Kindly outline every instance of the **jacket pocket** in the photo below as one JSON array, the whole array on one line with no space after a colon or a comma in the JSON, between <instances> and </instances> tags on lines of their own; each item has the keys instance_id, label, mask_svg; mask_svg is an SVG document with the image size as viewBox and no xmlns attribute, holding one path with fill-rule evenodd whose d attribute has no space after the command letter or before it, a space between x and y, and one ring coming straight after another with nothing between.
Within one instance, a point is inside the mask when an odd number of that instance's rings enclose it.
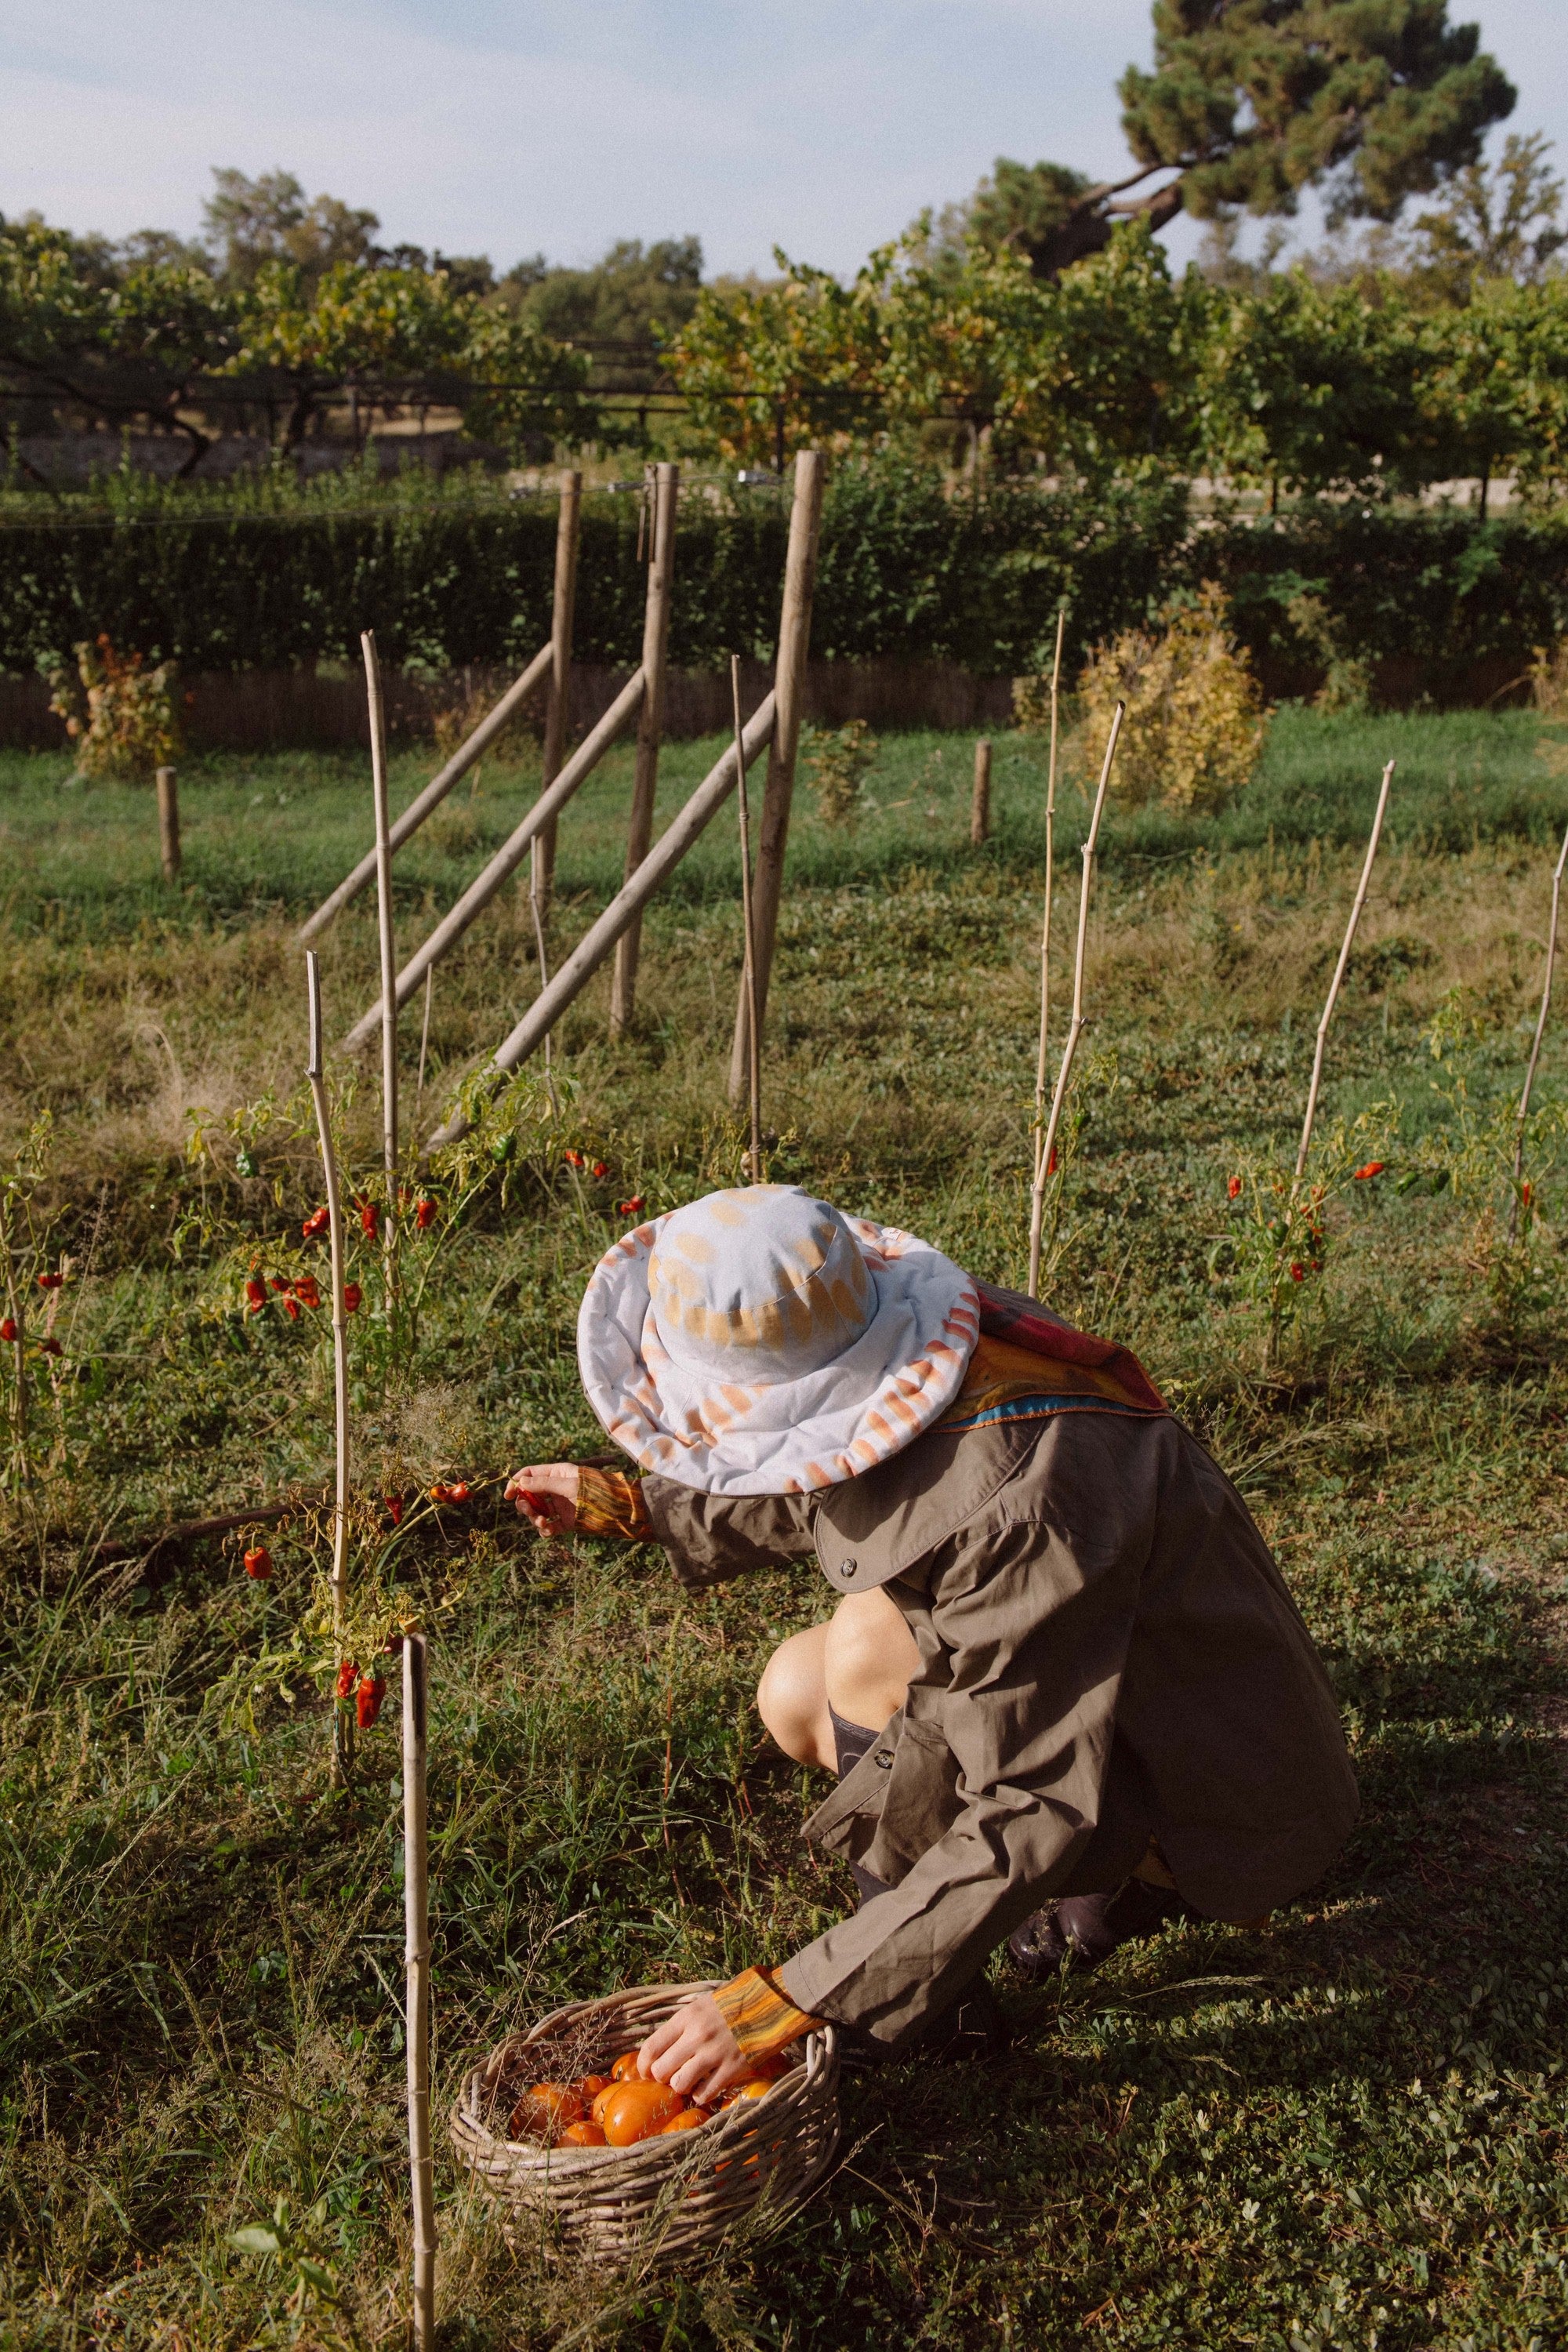
<instances>
[{"instance_id":1,"label":"jacket pocket","mask_svg":"<svg viewBox=\"0 0 1568 2352\"><path fill-rule=\"evenodd\" d=\"M959 1765L940 1729L918 1718L905 1718L892 1756L879 1774L886 1786L873 1841L859 1858L874 1874L896 1885L925 1853L941 1842L963 1810L958 1792ZM876 1764L876 1750L867 1760Z\"/></svg>"}]
</instances>

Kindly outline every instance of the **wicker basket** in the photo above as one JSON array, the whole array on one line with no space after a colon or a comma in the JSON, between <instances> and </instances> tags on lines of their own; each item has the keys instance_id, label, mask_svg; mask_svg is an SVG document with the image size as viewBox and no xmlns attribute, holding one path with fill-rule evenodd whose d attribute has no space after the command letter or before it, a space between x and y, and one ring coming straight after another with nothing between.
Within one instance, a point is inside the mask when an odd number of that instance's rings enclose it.
<instances>
[{"instance_id":1,"label":"wicker basket","mask_svg":"<svg viewBox=\"0 0 1568 2352\"><path fill-rule=\"evenodd\" d=\"M453 2145L489 2195L517 2221L525 2216L554 2224L566 2242L581 2252L617 2263L659 2259L716 2245L732 2223L748 2217L751 2234L774 2226L799 2205L829 2168L838 2142L837 2035L831 2026L805 2037L804 2059L777 2081L765 2098L722 2109L700 2128L640 2142L626 2149L549 2147L505 2137L510 2105L529 2082L600 2072L708 1983L630 1989L610 1998L560 2009L524 2035L511 2037L468 2076L450 2121Z\"/></svg>"}]
</instances>

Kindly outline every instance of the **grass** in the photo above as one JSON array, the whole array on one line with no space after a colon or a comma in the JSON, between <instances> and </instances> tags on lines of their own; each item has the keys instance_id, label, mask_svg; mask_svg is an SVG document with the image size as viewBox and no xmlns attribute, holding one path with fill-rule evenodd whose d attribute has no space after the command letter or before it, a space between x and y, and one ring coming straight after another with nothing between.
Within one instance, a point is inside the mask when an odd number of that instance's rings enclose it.
<instances>
[{"instance_id":1,"label":"grass","mask_svg":"<svg viewBox=\"0 0 1568 2352\"><path fill-rule=\"evenodd\" d=\"M846 2090L847 2165L783 2234L676 2277L602 2278L504 2240L440 2152L443 2341L452 2346L873 2347L1526 2347L1568 2336L1565 1790L1568 1457L1551 1128L1568 1058L1550 1034L1532 1164L1547 1206L1523 1260L1500 1243L1484 1139L1518 1088L1540 977L1552 840L1568 808L1549 732L1526 715L1330 721L1286 712L1249 794L1206 824L1113 811L1091 941L1091 1030L1049 1295L1066 1313L1133 1344L1244 1486L1325 1652L1354 1745L1364 1816L1330 1879L1258 1933L1178 1927L1090 1979L1033 1990L995 1964L1016 2050L986 2072L906 2066ZM183 777L186 881L161 883L150 795L68 784L63 761L6 761L0 1137L53 1114L48 1205L77 1263L39 1440L58 1449L37 1513L8 1504L0 1627L0 2340L21 2347L393 2344L402 2332L401 1901L395 1708L364 1738L353 1791L327 1790L319 1646L301 1634L325 1554L308 1522L273 1538L275 1582L250 1584L220 1544L95 1562L99 1536L251 1505L327 1469L331 1375L313 1324L235 1311L247 1261L283 1266L317 1184L298 1105L304 1012L292 927L364 845L368 780L354 768L296 757L194 766ZM490 1486L467 1513L414 1516L391 1565L436 1630L431 1753L439 2102L510 2021L620 1983L784 1957L851 1899L795 1835L821 1782L768 1750L749 1698L769 1645L827 1605L811 1573L781 1571L682 1599L658 1552L535 1543L502 1518ZM915 735L886 742L853 836L796 822L765 1086L773 1171L929 1234L980 1274L1018 1281L1026 1254L1041 775L1033 746L997 741L993 844L968 848L969 742ZM736 1172L742 1138L722 1098L739 962L733 828L721 821L647 924L638 1028L610 1045L605 974L563 1024L560 1121L525 1087L515 1149L438 1241L414 1344L395 1359L370 1311L353 1324L360 1475L368 1495L595 1446L571 1358L574 1301L627 1192L663 1208ZM1330 1049L1322 1123L1376 1127L1390 1178L1334 1194L1327 1263L1272 1364L1231 1243L1226 1173L1294 1147L1312 1038L1383 759L1400 757L1384 852ZM437 981L426 1131L455 1076L510 1025L534 986L526 914L510 889ZM528 801L527 768L490 770L399 863L399 936L409 944ZM558 952L617 880L628 761L587 790L563 828ZM363 906L325 944L328 1003L341 1029L374 994L374 923ZM229 2244L284 2200L288 2239L331 2283ZM345 1086L341 1115L361 1168L375 1157L371 1095ZM661 807L703 772L713 744L670 751ZM563 1171L565 1146L608 1163L600 1185Z\"/></svg>"}]
</instances>

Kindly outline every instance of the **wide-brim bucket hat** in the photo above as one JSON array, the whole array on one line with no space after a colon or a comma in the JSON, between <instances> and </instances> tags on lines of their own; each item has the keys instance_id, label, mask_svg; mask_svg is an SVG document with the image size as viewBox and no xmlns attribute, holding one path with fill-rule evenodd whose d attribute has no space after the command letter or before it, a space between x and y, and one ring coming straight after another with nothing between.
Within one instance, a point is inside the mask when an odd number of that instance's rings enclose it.
<instances>
[{"instance_id":1,"label":"wide-brim bucket hat","mask_svg":"<svg viewBox=\"0 0 1568 2352\"><path fill-rule=\"evenodd\" d=\"M972 1278L938 1250L904 1231L853 1217L796 1187L762 1185L717 1192L637 1227L607 1250L588 1283L578 1318L578 1362L588 1400L610 1438L647 1471L721 1496L799 1493L838 1485L901 1450L941 1415L958 1391L979 1333L979 1297Z\"/></svg>"}]
</instances>

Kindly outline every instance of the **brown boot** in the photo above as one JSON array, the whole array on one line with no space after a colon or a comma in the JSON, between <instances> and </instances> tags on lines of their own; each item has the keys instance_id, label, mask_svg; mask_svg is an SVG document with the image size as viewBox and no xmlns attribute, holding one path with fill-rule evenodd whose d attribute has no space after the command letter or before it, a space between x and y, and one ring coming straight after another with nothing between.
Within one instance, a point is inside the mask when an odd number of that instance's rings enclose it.
<instances>
[{"instance_id":1,"label":"brown boot","mask_svg":"<svg viewBox=\"0 0 1568 2352\"><path fill-rule=\"evenodd\" d=\"M1056 1975L1064 1964L1081 1970L1098 1967L1125 1942L1151 1935L1171 1918L1195 1918L1200 1916L1175 1893L1131 1876L1114 1891L1066 1898L1032 1915L1007 1940L1008 1951L1027 1978L1038 1982Z\"/></svg>"}]
</instances>

